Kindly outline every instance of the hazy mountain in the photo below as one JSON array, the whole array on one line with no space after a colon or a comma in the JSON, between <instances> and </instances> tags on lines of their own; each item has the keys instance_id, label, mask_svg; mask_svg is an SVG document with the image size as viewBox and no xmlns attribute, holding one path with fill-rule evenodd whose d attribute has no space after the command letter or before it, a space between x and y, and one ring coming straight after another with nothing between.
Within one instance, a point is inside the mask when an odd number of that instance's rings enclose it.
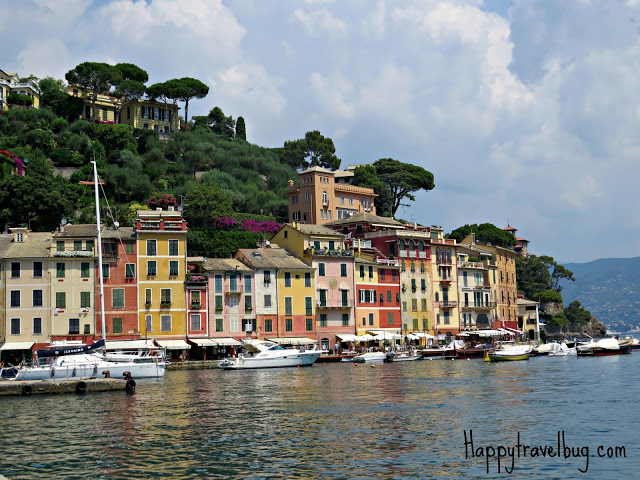
<instances>
[{"instance_id":1,"label":"hazy mountain","mask_svg":"<svg viewBox=\"0 0 640 480\"><path fill-rule=\"evenodd\" d=\"M574 272L575 282L566 281L562 282L563 289L561 293L566 307L572 300L577 300L613 332L625 332L633 330L640 330L640 257L633 258L615 258L601 259L586 263L563 263L565 267Z\"/></svg>"}]
</instances>

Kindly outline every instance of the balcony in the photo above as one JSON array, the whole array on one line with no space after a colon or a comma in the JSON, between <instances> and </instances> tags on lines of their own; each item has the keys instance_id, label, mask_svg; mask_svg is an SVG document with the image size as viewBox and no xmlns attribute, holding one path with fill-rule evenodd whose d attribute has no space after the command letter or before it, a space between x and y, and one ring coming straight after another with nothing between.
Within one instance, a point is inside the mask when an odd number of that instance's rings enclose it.
<instances>
[{"instance_id":1,"label":"balcony","mask_svg":"<svg viewBox=\"0 0 640 480\"><path fill-rule=\"evenodd\" d=\"M439 277L439 282L443 283L448 284L452 282L452 278L450 277L445 278L441 277L440 279Z\"/></svg>"},{"instance_id":2,"label":"balcony","mask_svg":"<svg viewBox=\"0 0 640 480\"><path fill-rule=\"evenodd\" d=\"M227 295L241 295L243 292L243 288L241 287L239 287L233 290L229 290L224 293Z\"/></svg>"},{"instance_id":3,"label":"balcony","mask_svg":"<svg viewBox=\"0 0 640 480\"><path fill-rule=\"evenodd\" d=\"M486 270L486 269L483 263L479 262L458 262L458 267L461 268L478 269L482 270Z\"/></svg>"},{"instance_id":4,"label":"balcony","mask_svg":"<svg viewBox=\"0 0 640 480\"><path fill-rule=\"evenodd\" d=\"M437 301L439 302L434 302L434 306L435 308L446 309L455 308L459 305L457 301Z\"/></svg>"},{"instance_id":5,"label":"balcony","mask_svg":"<svg viewBox=\"0 0 640 480\"><path fill-rule=\"evenodd\" d=\"M201 307L201 303L199 302L192 302L191 305L191 309L200 309Z\"/></svg>"},{"instance_id":6,"label":"balcony","mask_svg":"<svg viewBox=\"0 0 640 480\"><path fill-rule=\"evenodd\" d=\"M329 304L325 302L317 301L316 305L317 309L335 309L352 308L353 305L352 302L347 302L346 304L342 302L339 302L339 304Z\"/></svg>"},{"instance_id":7,"label":"balcony","mask_svg":"<svg viewBox=\"0 0 640 480\"><path fill-rule=\"evenodd\" d=\"M460 305L463 310L467 310L486 311L490 310L496 307L496 302L481 302L477 303L473 302L461 302Z\"/></svg>"},{"instance_id":8,"label":"balcony","mask_svg":"<svg viewBox=\"0 0 640 480\"><path fill-rule=\"evenodd\" d=\"M160 307L163 308L170 308L172 306L172 302L170 301L163 301L160 303Z\"/></svg>"},{"instance_id":9,"label":"balcony","mask_svg":"<svg viewBox=\"0 0 640 480\"><path fill-rule=\"evenodd\" d=\"M203 284L207 282L208 278L208 274L209 273L206 272L202 273L187 273L186 278L186 282L188 283L199 284Z\"/></svg>"}]
</instances>

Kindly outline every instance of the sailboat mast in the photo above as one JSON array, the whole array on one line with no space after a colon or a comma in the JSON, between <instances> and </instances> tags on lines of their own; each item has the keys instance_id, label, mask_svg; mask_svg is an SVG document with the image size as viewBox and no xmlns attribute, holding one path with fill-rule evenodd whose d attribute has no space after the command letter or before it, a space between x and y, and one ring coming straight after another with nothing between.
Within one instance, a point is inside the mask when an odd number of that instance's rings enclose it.
<instances>
[{"instance_id":1,"label":"sailboat mast","mask_svg":"<svg viewBox=\"0 0 640 480\"><path fill-rule=\"evenodd\" d=\"M98 183L97 166L96 161L90 161L93 165L94 175L94 182L95 202L96 212L97 234L97 248L98 256L99 278L100 294L99 292L100 301L102 337L104 341L106 351L106 325L104 303L104 290L103 273L102 254L101 231L101 227L99 203Z\"/></svg>"}]
</instances>

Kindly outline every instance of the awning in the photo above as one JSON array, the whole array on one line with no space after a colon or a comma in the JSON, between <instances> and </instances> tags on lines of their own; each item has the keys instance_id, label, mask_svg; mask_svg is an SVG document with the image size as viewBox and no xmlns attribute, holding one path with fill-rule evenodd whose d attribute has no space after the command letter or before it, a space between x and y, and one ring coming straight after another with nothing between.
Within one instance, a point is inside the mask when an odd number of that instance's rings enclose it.
<instances>
[{"instance_id":1,"label":"awning","mask_svg":"<svg viewBox=\"0 0 640 480\"><path fill-rule=\"evenodd\" d=\"M218 346L238 346L242 345L242 342L238 341L233 338L227 337L223 337L225 338L218 338L210 339L214 341L215 341Z\"/></svg>"},{"instance_id":2,"label":"awning","mask_svg":"<svg viewBox=\"0 0 640 480\"><path fill-rule=\"evenodd\" d=\"M387 330L368 330L368 334L369 333L376 336L379 341L380 338L385 339L393 339L397 336L398 338L402 338L402 336L399 329L391 329Z\"/></svg>"},{"instance_id":3,"label":"awning","mask_svg":"<svg viewBox=\"0 0 640 480\"><path fill-rule=\"evenodd\" d=\"M523 332L516 329L511 329L513 328L506 327L506 331L507 330L514 333L511 334L519 334L519 335L523 334Z\"/></svg>"},{"instance_id":4,"label":"awning","mask_svg":"<svg viewBox=\"0 0 640 480\"><path fill-rule=\"evenodd\" d=\"M214 339L206 338L189 338L188 341L192 344L194 344L200 347L206 347L217 346L218 344Z\"/></svg>"},{"instance_id":5,"label":"awning","mask_svg":"<svg viewBox=\"0 0 640 480\"><path fill-rule=\"evenodd\" d=\"M502 332L500 333L511 335L513 336L515 334L507 329L503 328L497 328L497 331Z\"/></svg>"},{"instance_id":6,"label":"awning","mask_svg":"<svg viewBox=\"0 0 640 480\"><path fill-rule=\"evenodd\" d=\"M424 332L413 332L409 334L409 336L413 335L413 336L421 338L435 338L435 336L428 334Z\"/></svg>"},{"instance_id":7,"label":"awning","mask_svg":"<svg viewBox=\"0 0 640 480\"><path fill-rule=\"evenodd\" d=\"M267 340L281 344L292 345L306 345L318 343L317 340L312 339L305 337L272 337L265 340Z\"/></svg>"},{"instance_id":8,"label":"awning","mask_svg":"<svg viewBox=\"0 0 640 480\"><path fill-rule=\"evenodd\" d=\"M151 341L139 340L134 340L128 341L123 340L119 341L107 341L106 346L107 350L131 350L150 349L154 349L158 348Z\"/></svg>"},{"instance_id":9,"label":"awning","mask_svg":"<svg viewBox=\"0 0 640 480\"><path fill-rule=\"evenodd\" d=\"M190 349L191 345L184 340L178 340L174 339L168 340L162 340L156 339L155 342L162 347L168 350L183 350Z\"/></svg>"},{"instance_id":10,"label":"awning","mask_svg":"<svg viewBox=\"0 0 640 480\"><path fill-rule=\"evenodd\" d=\"M358 340L358 338L356 335L352 334L336 334L336 337L340 338L343 342L353 342Z\"/></svg>"},{"instance_id":11,"label":"awning","mask_svg":"<svg viewBox=\"0 0 640 480\"><path fill-rule=\"evenodd\" d=\"M36 342L32 341L30 342L9 342L5 343L1 348L0 346L0 350L4 351L11 350L30 350L33 345Z\"/></svg>"},{"instance_id":12,"label":"awning","mask_svg":"<svg viewBox=\"0 0 640 480\"><path fill-rule=\"evenodd\" d=\"M505 335L505 332L497 330L479 330L475 331L472 331L466 332L473 335L478 335L483 337L500 336Z\"/></svg>"}]
</instances>

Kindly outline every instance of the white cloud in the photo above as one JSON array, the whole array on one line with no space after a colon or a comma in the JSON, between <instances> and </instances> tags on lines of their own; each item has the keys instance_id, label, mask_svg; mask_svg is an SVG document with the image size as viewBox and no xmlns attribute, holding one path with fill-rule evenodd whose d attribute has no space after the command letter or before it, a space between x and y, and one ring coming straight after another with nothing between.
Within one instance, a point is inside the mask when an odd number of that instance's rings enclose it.
<instances>
[{"instance_id":1,"label":"white cloud","mask_svg":"<svg viewBox=\"0 0 640 480\"><path fill-rule=\"evenodd\" d=\"M295 10L291 16L291 20L295 23L301 24L310 36L315 36L321 35L326 33L332 37L342 37L347 34L348 26L346 22L334 16L331 11L325 8L313 8L305 10L299 9Z\"/></svg>"}]
</instances>

